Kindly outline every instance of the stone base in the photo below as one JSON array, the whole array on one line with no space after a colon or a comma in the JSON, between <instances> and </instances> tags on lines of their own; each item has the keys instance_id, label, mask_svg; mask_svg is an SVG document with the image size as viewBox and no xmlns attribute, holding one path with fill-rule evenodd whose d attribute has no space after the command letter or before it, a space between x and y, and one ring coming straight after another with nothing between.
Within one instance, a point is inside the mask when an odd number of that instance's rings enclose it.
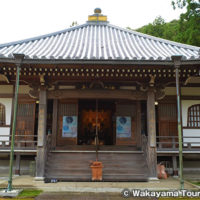
<instances>
[{"instance_id":1,"label":"stone base","mask_svg":"<svg viewBox=\"0 0 200 200\"><path fill-rule=\"evenodd\" d=\"M178 176L179 173L178 170L173 170L173 176Z\"/></svg>"},{"instance_id":2,"label":"stone base","mask_svg":"<svg viewBox=\"0 0 200 200\"><path fill-rule=\"evenodd\" d=\"M18 176L20 175L20 170L15 170L15 175L19 175Z\"/></svg>"},{"instance_id":3,"label":"stone base","mask_svg":"<svg viewBox=\"0 0 200 200\"><path fill-rule=\"evenodd\" d=\"M35 177L34 180L37 181L44 181L44 177Z\"/></svg>"},{"instance_id":4,"label":"stone base","mask_svg":"<svg viewBox=\"0 0 200 200\"><path fill-rule=\"evenodd\" d=\"M10 191L7 191L7 189L3 189L5 190L0 190L0 197L15 197L19 195L22 191L22 189L14 189Z\"/></svg>"},{"instance_id":5,"label":"stone base","mask_svg":"<svg viewBox=\"0 0 200 200\"><path fill-rule=\"evenodd\" d=\"M159 179L156 177L150 177L149 176L148 181L153 182L159 182Z\"/></svg>"}]
</instances>

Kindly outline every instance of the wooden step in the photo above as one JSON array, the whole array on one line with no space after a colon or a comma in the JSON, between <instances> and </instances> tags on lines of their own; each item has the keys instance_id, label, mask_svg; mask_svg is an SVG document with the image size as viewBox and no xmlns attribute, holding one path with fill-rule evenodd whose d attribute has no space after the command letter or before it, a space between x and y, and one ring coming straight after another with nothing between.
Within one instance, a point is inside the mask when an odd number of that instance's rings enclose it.
<instances>
[{"instance_id":1,"label":"wooden step","mask_svg":"<svg viewBox=\"0 0 200 200\"><path fill-rule=\"evenodd\" d=\"M81 159L77 157L80 156L75 154L73 156L70 152L68 155L62 156L57 155L51 156L50 155L49 159L55 162L56 161L76 162L80 160L86 161L87 160L89 161L96 160L96 158L95 154L90 156L80 155L81 157ZM118 160L126 162L126 161L130 162L131 161L140 161L144 159L144 157L142 155L138 156L134 156L120 155L116 156L112 155L106 156L102 155L98 155L98 160L103 162L110 161Z\"/></svg>"},{"instance_id":2,"label":"wooden step","mask_svg":"<svg viewBox=\"0 0 200 200\"><path fill-rule=\"evenodd\" d=\"M91 161L95 161L96 155L94 152L62 152L63 153L55 152L51 152L48 157L45 170L45 176L50 179L53 178L60 180L71 181L91 181L91 169L90 167ZM103 165L103 181L143 181L147 180L147 167L145 159L143 153L122 153L120 154L109 152L105 153L99 153L98 155L99 161L102 161Z\"/></svg>"},{"instance_id":3,"label":"wooden step","mask_svg":"<svg viewBox=\"0 0 200 200\"><path fill-rule=\"evenodd\" d=\"M148 178L142 174L134 175L129 175L120 177L120 175L115 175L111 174L113 175L104 175L103 174L102 181L113 181L122 182L133 181L144 182L148 181ZM92 181L92 179L91 174L86 175L82 176L78 175L53 175L49 174L51 175L47 175L46 178L51 179L57 179L59 181L88 181L88 182Z\"/></svg>"}]
</instances>

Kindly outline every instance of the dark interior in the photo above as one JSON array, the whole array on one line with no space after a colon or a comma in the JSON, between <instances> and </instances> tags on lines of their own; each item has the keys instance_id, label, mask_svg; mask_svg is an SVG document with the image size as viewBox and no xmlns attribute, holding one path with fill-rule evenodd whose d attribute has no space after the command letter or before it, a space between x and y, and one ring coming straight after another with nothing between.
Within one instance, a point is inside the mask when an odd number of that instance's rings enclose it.
<instances>
[{"instance_id":1,"label":"dark interior","mask_svg":"<svg viewBox=\"0 0 200 200\"><path fill-rule=\"evenodd\" d=\"M111 145L114 143L113 130L113 117L115 109L115 105L113 101L103 100L80 100L79 103L79 115L78 140L78 144L81 145L94 145L95 143L95 139L96 131L97 131L98 135L98 144L101 145ZM98 118L97 123L96 122L96 117ZM96 126L97 126L97 130L96 130Z\"/></svg>"}]
</instances>

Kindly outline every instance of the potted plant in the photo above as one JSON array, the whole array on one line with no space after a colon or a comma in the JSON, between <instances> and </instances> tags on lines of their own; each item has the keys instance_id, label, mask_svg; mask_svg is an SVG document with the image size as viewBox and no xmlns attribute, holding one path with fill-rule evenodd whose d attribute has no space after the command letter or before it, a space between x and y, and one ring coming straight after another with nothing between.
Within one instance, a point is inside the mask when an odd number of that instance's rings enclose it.
<instances>
[{"instance_id":1,"label":"potted plant","mask_svg":"<svg viewBox=\"0 0 200 200\"><path fill-rule=\"evenodd\" d=\"M103 167L102 162L97 161L93 161L90 166L92 171L92 181L97 181L95 180L101 181L102 179L102 169Z\"/></svg>"}]
</instances>

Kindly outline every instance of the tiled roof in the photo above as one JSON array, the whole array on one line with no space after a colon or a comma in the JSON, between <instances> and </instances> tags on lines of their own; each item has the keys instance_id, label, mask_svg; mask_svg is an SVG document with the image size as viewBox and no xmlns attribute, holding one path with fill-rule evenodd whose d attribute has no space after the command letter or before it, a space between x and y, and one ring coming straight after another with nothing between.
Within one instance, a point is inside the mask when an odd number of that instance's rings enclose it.
<instances>
[{"instance_id":1,"label":"tiled roof","mask_svg":"<svg viewBox=\"0 0 200 200\"><path fill-rule=\"evenodd\" d=\"M64 60L123 60L170 60L172 55L182 55L184 59L189 59L193 60L200 59L200 48L194 46L182 44L147 35L130 30L117 27L106 22L88 22L85 24L77 26L61 31L25 40L0 45L0 58L13 58L13 53L18 53L25 54L25 59Z\"/></svg>"}]
</instances>

